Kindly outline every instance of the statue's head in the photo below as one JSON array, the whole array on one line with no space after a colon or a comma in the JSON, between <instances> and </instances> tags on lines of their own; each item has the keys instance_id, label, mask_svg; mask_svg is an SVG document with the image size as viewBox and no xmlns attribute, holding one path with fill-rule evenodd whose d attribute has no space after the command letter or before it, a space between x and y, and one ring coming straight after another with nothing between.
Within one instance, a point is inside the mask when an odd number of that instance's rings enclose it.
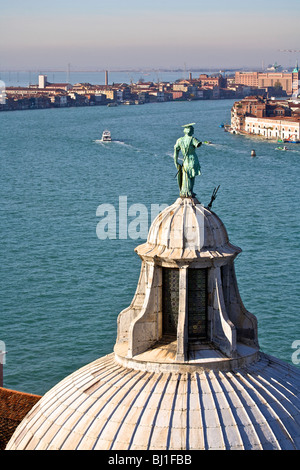
<instances>
[{"instance_id":1,"label":"statue's head","mask_svg":"<svg viewBox=\"0 0 300 470\"><path fill-rule=\"evenodd\" d=\"M188 124L183 126L184 130L184 132L185 134L190 136L194 134L194 126L193 128L194 123L190 124Z\"/></svg>"}]
</instances>

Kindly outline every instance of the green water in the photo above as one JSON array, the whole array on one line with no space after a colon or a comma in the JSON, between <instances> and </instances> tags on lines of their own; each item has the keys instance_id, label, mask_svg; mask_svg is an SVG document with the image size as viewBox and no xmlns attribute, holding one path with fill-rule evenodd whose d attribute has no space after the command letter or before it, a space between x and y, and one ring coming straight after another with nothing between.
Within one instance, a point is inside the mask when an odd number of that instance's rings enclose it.
<instances>
[{"instance_id":1,"label":"green water","mask_svg":"<svg viewBox=\"0 0 300 470\"><path fill-rule=\"evenodd\" d=\"M182 133L181 125L195 121L195 136L203 141L210 140L215 145L203 145L198 152L203 174L194 185L198 198L204 205L209 202L214 187L220 187L213 209L225 223L231 242L244 249L235 264L241 297L247 309L258 317L260 349L288 362L292 360L293 342L300 339L300 326L298 306L299 290L299 168L300 146L294 145L289 152L279 152L275 143L231 135L218 126L221 122L229 122L232 100L151 104L142 106L99 107L21 111L0 114L1 198L1 295L0 340L5 342L7 354L4 370L4 387L42 394L71 372L99 357L111 352L116 338L116 322L119 312L131 302L139 275L140 261L133 249L145 239L121 238L117 222L115 239L100 240L95 230L101 218L95 214L98 207L109 203L114 209L119 222L119 197L126 201L129 212L136 203L147 209L149 226L152 204L172 204L178 196L175 167L172 160L173 146ZM102 132L106 127L111 131L114 142L107 144L99 142ZM136 218L127 214L128 224ZM253 147L258 156L250 158Z\"/></svg>"}]
</instances>

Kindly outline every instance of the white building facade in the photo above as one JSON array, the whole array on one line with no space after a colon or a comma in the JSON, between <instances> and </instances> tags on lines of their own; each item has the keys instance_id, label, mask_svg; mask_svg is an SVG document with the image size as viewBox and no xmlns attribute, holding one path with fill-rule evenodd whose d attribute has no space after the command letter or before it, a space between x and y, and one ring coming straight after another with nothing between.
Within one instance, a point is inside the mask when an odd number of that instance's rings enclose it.
<instances>
[{"instance_id":1,"label":"white building facade","mask_svg":"<svg viewBox=\"0 0 300 470\"><path fill-rule=\"evenodd\" d=\"M281 139L285 140L298 141L300 137L300 121L295 118L287 118L283 119L277 118L261 118L251 117L245 116L245 122L244 126L246 134L251 134L260 135L268 139Z\"/></svg>"}]
</instances>

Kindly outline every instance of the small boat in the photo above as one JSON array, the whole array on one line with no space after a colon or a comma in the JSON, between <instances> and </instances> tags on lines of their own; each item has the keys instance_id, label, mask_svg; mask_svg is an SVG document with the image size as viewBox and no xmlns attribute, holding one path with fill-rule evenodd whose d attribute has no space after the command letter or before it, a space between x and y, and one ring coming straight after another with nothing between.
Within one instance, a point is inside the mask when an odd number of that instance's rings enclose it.
<instances>
[{"instance_id":1,"label":"small boat","mask_svg":"<svg viewBox=\"0 0 300 470\"><path fill-rule=\"evenodd\" d=\"M204 144L209 145L213 144L212 143L211 141L204 141Z\"/></svg>"},{"instance_id":2,"label":"small boat","mask_svg":"<svg viewBox=\"0 0 300 470\"><path fill-rule=\"evenodd\" d=\"M276 150L280 150L285 151L290 150L285 146L281 147L277 147Z\"/></svg>"},{"instance_id":3,"label":"small boat","mask_svg":"<svg viewBox=\"0 0 300 470\"><path fill-rule=\"evenodd\" d=\"M104 130L102 134L102 138L101 141L106 142L108 142L112 140L111 138L111 134L110 131L106 130Z\"/></svg>"},{"instance_id":4,"label":"small boat","mask_svg":"<svg viewBox=\"0 0 300 470\"><path fill-rule=\"evenodd\" d=\"M300 140L299 140L295 138L293 140L291 137L287 139L278 139L278 141L276 142L281 143L293 143L297 144L300 143Z\"/></svg>"}]
</instances>

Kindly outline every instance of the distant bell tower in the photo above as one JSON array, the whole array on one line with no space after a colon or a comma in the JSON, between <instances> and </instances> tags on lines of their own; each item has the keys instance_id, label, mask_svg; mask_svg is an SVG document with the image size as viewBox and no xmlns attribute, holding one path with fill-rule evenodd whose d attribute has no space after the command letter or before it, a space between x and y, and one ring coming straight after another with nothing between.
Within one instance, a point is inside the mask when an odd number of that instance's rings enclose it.
<instances>
[{"instance_id":1,"label":"distant bell tower","mask_svg":"<svg viewBox=\"0 0 300 470\"><path fill-rule=\"evenodd\" d=\"M47 76L45 75L39 75L38 85L41 89L46 87L47 83Z\"/></svg>"},{"instance_id":2,"label":"distant bell tower","mask_svg":"<svg viewBox=\"0 0 300 470\"><path fill-rule=\"evenodd\" d=\"M300 94L300 74L298 64L298 60L292 74L292 94L294 98L297 98Z\"/></svg>"}]
</instances>

